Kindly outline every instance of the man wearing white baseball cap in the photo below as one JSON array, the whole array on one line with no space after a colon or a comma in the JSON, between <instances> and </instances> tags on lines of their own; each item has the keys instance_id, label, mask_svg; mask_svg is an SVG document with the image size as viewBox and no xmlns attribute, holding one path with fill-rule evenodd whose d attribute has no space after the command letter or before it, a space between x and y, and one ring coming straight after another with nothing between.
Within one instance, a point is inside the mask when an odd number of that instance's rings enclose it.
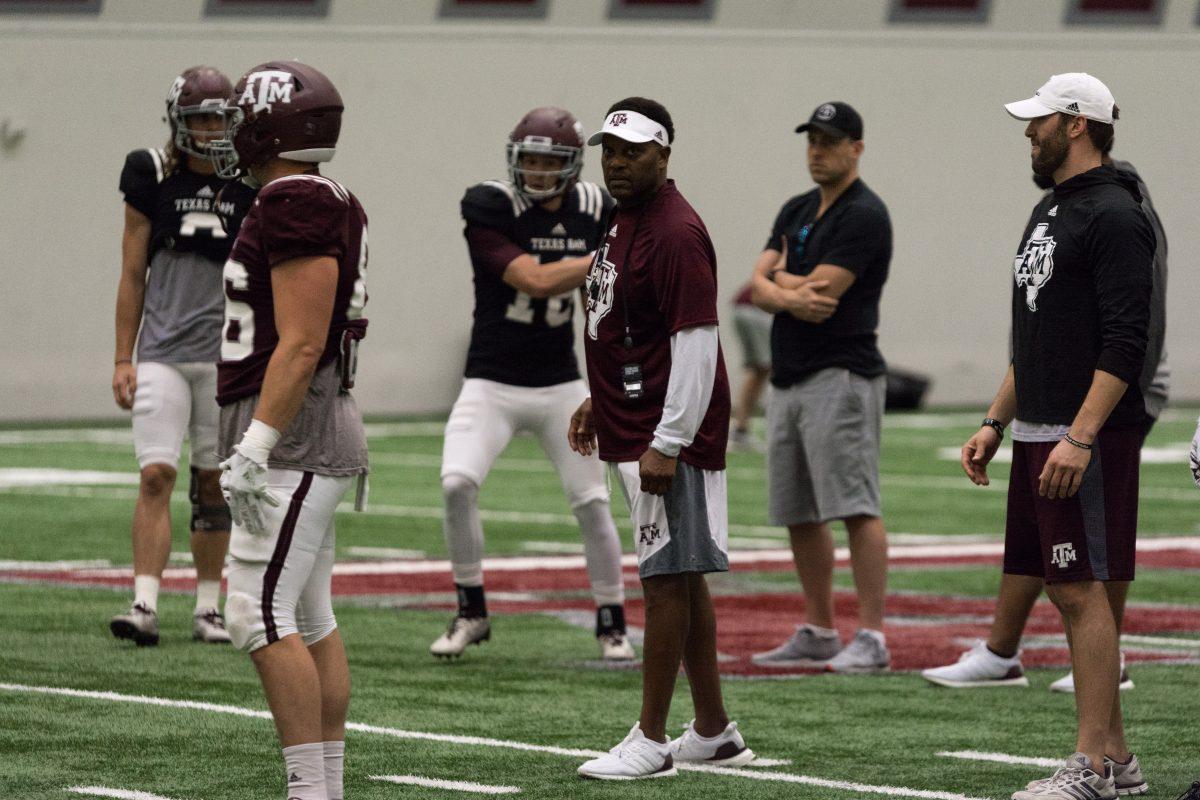
<instances>
[{"instance_id":1,"label":"man wearing white baseball cap","mask_svg":"<svg viewBox=\"0 0 1200 800\"><path fill-rule=\"evenodd\" d=\"M1112 142L1118 110L1107 87L1091 75L1072 73L1053 76L1032 98L1005 105L1009 114L1026 121L1034 173L1054 179L1054 188L1035 206L1013 263L1012 355L1006 376L978 432L962 448L962 467L974 484L988 485L987 468L1010 422L1013 445L1003 570L1005 579L1039 578L1064 619L1071 655L1078 720L1076 751L1049 779L1032 782L1012 800L1104 800L1146 789L1125 741L1119 695L1118 619L1125 586L1134 576L1140 446L1145 407L1139 384L1148 338L1155 234L1142 209L1136 178L1103 163L1103 154ZM1116 781L1117 773L1137 772L1136 787Z\"/></svg>"}]
</instances>

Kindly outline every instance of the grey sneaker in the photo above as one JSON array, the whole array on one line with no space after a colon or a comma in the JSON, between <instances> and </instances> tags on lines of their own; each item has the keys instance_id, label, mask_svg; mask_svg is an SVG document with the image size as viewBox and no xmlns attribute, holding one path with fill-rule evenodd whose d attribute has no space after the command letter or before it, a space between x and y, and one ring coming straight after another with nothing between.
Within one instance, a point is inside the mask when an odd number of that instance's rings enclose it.
<instances>
[{"instance_id":1,"label":"grey sneaker","mask_svg":"<svg viewBox=\"0 0 1200 800\"><path fill-rule=\"evenodd\" d=\"M886 671L890 669L890 653L880 638L860 628L851 642L825 665L826 672L845 673L866 673Z\"/></svg>"},{"instance_id":2,"label":"grey sneaker","mask_svg":"<svg viewBox=\"0 0 1200 800\"><path fill-rule=\"evenodd\" d=\"M1012 796L1012 800L1115 800L1118 796L1111 770L1106 769L1107 776L1096 773L1090 760L1083 753L1074 753L1050 778L1032 782L1022 791L1015 792Z\"/></svg>"},{"instance_id":3,"label":"grey sneaker","mask_svg":"<svg viewBox=\"0 0 1200 800\"><path fill-rule=\"evenodd\" d=\"M129 612L112 617L110 624L110 630L115 637L121 639L131 639L139 646L150 646L157 645L159 637L157 616L156 612L143 603L137 602L132 605Z\"/></svg>"},{"instance_id":4,"label":"grey sneaker","mask_svg":"<svg viewBox=\"0 0 1200 800\"><path fill-rule=\"evenodd\" d=\"M770 667L795 667L802 666L819 667L824 665L842 649L840 638L835 634L819 634L811 624L797 626L795 633L779 646L769 651L754 654L751 659L754 664Z\"/></svg>"},{"instance_id":5,"label":"grey sneaker","mask_svg":"<svg viewBox=\"0 0 1200 800\"><path fill-rule=\"evenodd\" d=\"M1122 764L1106 757L1105 764L1111 769L1117 794L1123 796L1145 794L1148 790L1148 785L1143 776L1136 755L1131 754L1127 763Z\"/></svg>"}]
</instances>

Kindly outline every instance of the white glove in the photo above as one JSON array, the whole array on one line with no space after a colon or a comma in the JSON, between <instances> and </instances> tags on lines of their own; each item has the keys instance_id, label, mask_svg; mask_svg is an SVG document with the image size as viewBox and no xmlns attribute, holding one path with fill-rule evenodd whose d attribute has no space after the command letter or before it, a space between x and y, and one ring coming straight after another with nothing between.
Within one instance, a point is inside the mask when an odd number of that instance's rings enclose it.
<instances>
[{"instance_id":1,"label":"white glove","mask_svg":"<svg viewBox=\"0 0 1200 800\"><path fill-rule=\"evenodd\" d=\"M263 536L268 532L262 503L278 508L280 502L269 490L267 484L267 463L270 452L280 435L278 431L258 420L253 420L233 454L219 465L222 472L220 479L221 489L235 523L245 528L253 536Z\"/></svg>"},{"instance_id":2,"label":"white glove","mask_svg":"<svg viewBox=\"0 0 1200 800\"><path fill-rule=\"evenodd\" d=\"M1189 462L1194 481L1199 488L1200 486L1200 420L1198 420L1197 430L1193 438L1189 452Z\"/></svg>"}]
</instances>

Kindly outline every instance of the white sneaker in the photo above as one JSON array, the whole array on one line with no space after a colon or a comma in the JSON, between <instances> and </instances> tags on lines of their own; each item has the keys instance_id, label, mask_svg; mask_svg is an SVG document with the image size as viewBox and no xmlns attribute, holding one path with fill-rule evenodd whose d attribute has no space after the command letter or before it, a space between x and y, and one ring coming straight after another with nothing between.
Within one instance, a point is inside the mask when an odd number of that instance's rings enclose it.
<instances>
[{"instance_id":1,"label":"white sneaker","mask_svg":"<svg viewBox=\"0 0 1200 800\"><path fill-rule=\"evenodd\" d=\"M836 632L826 633L819 633L815 627L809 624L798 625L794 634L774 649L752 655L751 661L757 665L771 667L822 667L843 648Z\"/></svg>"},{"instance_id":2,"label":"white sneaker","mask_svg":"<svg viewBox=\"0 0 1200 800\"><path fill-rule=\"evenodd\" d=\"M957 663L946 666L923 670L921 674L927 680L935 684L951 688L973 688L995 686L1028 686L1029 682L1024 673L1018 654L1011 658L1004 658L994 654L981 639L975 646L961 655Z\"/></svg>"},{"instance_id":3,"label":"white sneaker","mask_svg":"<svg viewBox=\"0 0 1200 800\"><path fill-rule=\"evenodd\" d=\"M607 754L586 762L578 768L578 773L584 777L605 780L632 780L675 776L677 771L673 763L670 741L663 743L654 742L643 735L639 725L635 724L625 739Z\"/></svg>"},{"instance_id":4,"label":"white sneaker","mask_svg":"<svg viewBox=\"0 0 1200 800\"><path fill-rule=\"evenodd\" d=\"M636 651L624 632L612 631L597 636L603 661L631 661L636 659Z\"/></svg>"},{"instance_id":5,"label":"white sneaker","mask_svg":"<svg viewBox=\"0 0 1200 800\"><path fill-rule=\"evenodd\" d=\"M826 672L856 674L888 671L890 667L890 654L885 645L881 635L860 628L850 643L825 665Z\"/></svg>"},{"instance_id":6,"label":"white sneaker","mask_svg":"<svg viewBox=\"0 0 1200 800\"><path fill-rule=\"evenodd\" d=\"M193 639L199 641L207 643L230 643L230 636L226 629L223 616L216 608L196 611L193 618Z\"/></svg>"},{"instance_id":7,"label":"white sneaker","mask_svg":"<svg viewBox=\"0 0 1200 800\"><path fill-rule=\"evenodd\" d=\"M490 639L490 620L486 617L470 617L456 616L450 624L446 632L431 644L430 649L431 654L437 657L451 658L460 656L467 646L480 643Z\"/></svg>"},{"instance_id":8,"label":"white sneaker","mask_svg":"<svg viewBox=\"0 0 1200 800\"><path fill-rule=\"evenodd\" d=\"M1050 686L1050 690L1054 692L1069 693L1074 693L1075 689L1072 671L1065 676L1053 682ZM1134 684L1131 679L1127 670L1125 660L1125 656L1122 650L1120 654L1120 670L1119 689L1123 691L1134 689Z\"/></svg>"},{"instance_id":9,"label":"white sneaker","mask_svg":"<svg viewBox=\"0 0 1200 800\"><path fill-rule=\"evenodd\" d=\"M1113 777L1110 770L1106 769L1109 774L1105 775L1095 772L1089 759L1081 753L1076 753L1063 764L1050 778L1031 782L1027 786L1025 790L1013 793L1011 800L1114 800L1118 797Z\"/></svg>"},{"instance_id":10,"label":"white sneaker","mask_svg":"<svg viewBox=\"0 0 1200 800\"><path fill-rule=\"evenodd\" d=\"M694 731L694 719L686 725L684 735L670 742L670 749L674 762L695 762L721 766L742 766L753 761L755 755L746 745L743 738L737 729L737 723L732 721L727 726L723 732L712 738L703 738Z\"/></svg>"},{"instance_id":11,"label":"white sneaker","mask_svg":"<svg viewBox=\"0 0 1200 800\"><path fill-rule=\"evenodd\" d=\"M159 638L157 614L144 603L136 601L127 613L114 616L110 622L110 629L113 635L120 639L131 639L139 646L152 646L158 644Z\"/></svg>"}]
</instances>

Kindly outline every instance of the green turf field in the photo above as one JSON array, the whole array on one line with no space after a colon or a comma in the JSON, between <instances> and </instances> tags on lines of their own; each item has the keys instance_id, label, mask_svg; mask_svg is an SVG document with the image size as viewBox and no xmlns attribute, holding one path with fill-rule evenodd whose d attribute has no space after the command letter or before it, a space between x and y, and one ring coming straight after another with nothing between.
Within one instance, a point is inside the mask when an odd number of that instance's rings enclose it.
<instances>
[{"instance_id":1,"label":"green turf field","mask_svg":"<svg viewBox=\"0 0 1200 800\"><path fill-rule=\"evenodd\" d=\"M756 753L785 763L709 774L682 770L678 779L614 785L583 782L573 772L587 752L611 748L637 719L638 672L590 669L595 653L589 630L545 613L501 613L494 620L493 641L452 664L433 661L425 649L448 619L445 611L387 596L342 597L336 604L355 684L349 719L360 725L348 735L347 798L441 798L485 796L374 780L371 776L407 776L513 787L529 798L686 797L702 791L721 798L1000 798L1050 770L1040 766L954 759L938 752L981 751L1030 758L1065 758L1073 742L1073 700L1046 690L1062 669L1030 669L1031 689L936 690L911 671L876 677L807 676L777 680L731 679L726 683L727 704ZM281 760L250 659L232 649L189 642L191 597L167 593L160 602L164 643L142 650L110 639L106 620L129 603L127 590L29 582L10 570L0 591L0 798L70 798L69 787L110 787L182 800L282 797ZM80 428L0 427L0 572L19 561L129 565L128 525L137 482L128 429L110 424ZM942 450L956 450L975 427L977 412L889 416L885 424L883 474L886 522L897 543L952 540L917 538L932 535L994 541L1002 530L1007 464L996 464L991 489L973 488ZM440 422L376 421L371 428L371 513L338 515L340 559L445 558L440 519ZM582 548L556 476L531 439L516 440L481 491L489 555L562 555ZM1173 798L1200 773L1196 728L1200 675L1196 664L1142 664L1132 669L1137 688L1123 695L1132 745L1141 760L1154 797ZM1199 493L1179 457L1191 437L1196 412L1174 411L1153 431L1142 476L1142 537L1200 536ZM732 550L786 547L783 532L767 526L762 455L734 453L729 474ZM898 605L911 598L987 598L996 588L999 568L986 564L914 566L897 562L890 582ZM1200 569L1142 569L1130 597L1134 608L1200 609ZM718 596L775 595L785 617L795 581L786 570L738 571L712 580ZM1179 653L1200 659L1198 627L1168 631ZM175 552L187 551L185 486L177 487ZM687 723L690 702L681 680L672 723ZM838 569L838 587L851 587L848 572ZM624 508L614 508L626 537Z\"/></svg>"}]
</instances>

